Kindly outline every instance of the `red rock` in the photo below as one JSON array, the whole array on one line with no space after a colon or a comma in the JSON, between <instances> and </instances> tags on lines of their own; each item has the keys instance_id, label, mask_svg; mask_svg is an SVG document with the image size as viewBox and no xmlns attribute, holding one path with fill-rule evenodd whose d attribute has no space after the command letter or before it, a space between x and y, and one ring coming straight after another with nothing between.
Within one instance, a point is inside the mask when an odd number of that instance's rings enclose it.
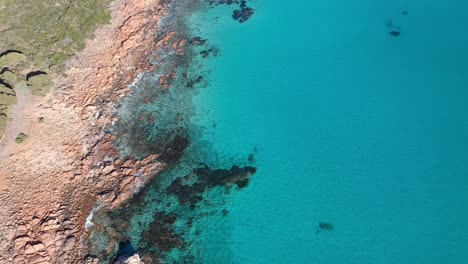
<instances>
[{"instance_id":1,"label":"red rock","mask_svg":"<svg viewBox=\"0 0 468 264\"><path fill-rule=\"evenodd\" d=\"M75 245L76 240L74 236L69 236L66 240L64 244L64 251L69 251L73 249Z\"/></svg>"},{"instance_id":2,"label":"red rock","mask_svg":"<svg viewBox=\"0 0 468 264\"><path fill-rule=\"evenodd\" d=\"M135 161L131 160L127 160L120 166L123 168L129 168L133 167Z\"/></svg>"},{"instance_id":3,"label":"red rock","mask_svg":"<svg viewBox=\"0 0 468 264\"><path fill-rule=\"evenodd\" d=\"M40 243L33 244L33 246L34 250L38 252L41 251L45 250L45 248L44 244L39 242Z\"/></svg>"},{"instance_id":4,"label":"red rock","mask_svg":"<svg viewBox=\"0 0 468 264\"><path fill-rule=\"evenodd\" d=\"M36 252L36 251L31 245L27 245L24 252L26 254L32 254Z\"/></svg>"},{"instance_id":5,"label":"red rock","mask_svg":"<svg viewBox=\"0 0 468 264\"><path fill-rule=\"evenodd\" d=\"M49 263L49 259L45 257L39 255L35 255L31 257L30 257L28 261L28 263L32 264L36 264Z\"/></svg>"}]
</instances>

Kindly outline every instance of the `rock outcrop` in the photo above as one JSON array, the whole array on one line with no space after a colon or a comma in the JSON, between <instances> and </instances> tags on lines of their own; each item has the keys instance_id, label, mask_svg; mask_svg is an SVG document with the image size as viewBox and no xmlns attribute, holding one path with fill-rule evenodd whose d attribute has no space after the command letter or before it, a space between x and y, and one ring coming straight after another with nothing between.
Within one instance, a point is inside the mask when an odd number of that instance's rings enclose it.
<instances>
[{"instance_id":1,"label":"rock outcrop","mask_svg":"<svg viewBox=\"0 0 468 264\"><path fill-rule=\"evenodd\" d=\"M127 257L119 259L118 260L113 263L115 264L146 264L139 258L141 257L137 254L134 254L134 255Z\"/></svg>"}]
</instances>

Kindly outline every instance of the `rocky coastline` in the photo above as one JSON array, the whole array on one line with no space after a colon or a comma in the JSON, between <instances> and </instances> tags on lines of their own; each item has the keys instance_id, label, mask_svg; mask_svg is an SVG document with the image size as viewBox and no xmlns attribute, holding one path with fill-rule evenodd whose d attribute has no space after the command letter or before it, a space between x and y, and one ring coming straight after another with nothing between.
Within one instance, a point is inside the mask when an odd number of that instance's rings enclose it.
<instances>
[{"instance_id":1,"label":"rocky coastline","mask_svg":"<svg viewBox=\"0 0 468 264\"><path fill-rule=\"evenodd\" d=\"M110 5L112 17L110 23L98 28L93 39L87 41L85 49L66 64L64 74L53 77L55 89L44 97L25 96L25 105L18 104L13 111L18 113L14 122L21 123L22 129L29 135L27 140L20 145L11 140L15 133L8 130L15 125L10 124L0 150L0 170L5 186L0 195L0 263L97 263L97 259L87 255L86 232L85 223L92 209L99 203L110 208L118 207L166 166L157 160L158 154L152 154L140 159L121 157L113 145L116 138L109 130L116 118L114 112L115 104L130 92L129 86L139 74L150 70L152 66L150 60L156 47L154 41L158 33L156 29L160 18L167 13L163 3L152 0L137 1L115 0Z\"/></svg>"},{"instance_id":2,"label":"rocky coastline","mask_svg":"<svg viewBox=\"0 0 468 264\"><path fill-rule=\"evenodd\" d=\"M93 38L86 41L85 48L49 74L53 87L50 92L40 95L28 94L18 97L18 102L10 111L10 120L0 143L0 263L108 263L110 258L100 259L100 254L93 254L90 238L91 231L95 228L114 239L105 245L105 255L114 254L125 239L121 231L94 221L95 214L106 217L108 212L119 210L130 201L163 171L177 164L190 141L183 134L183 127L168 130L169 138L161 136L162 140L148 143L142 136L147 128L146 123L154 124L154 117L143 113L128 123L123 122L123 130L119 128L120 121L119 111L124 100L134 93L132 88L146 73L160 69L157 83L163 91L169 90L177 80L189 91L204 82L203 75L190 76L186 72L180 74L175 69L189 66L192 56L210 57L218 55L219 49L205 45L207 40L188 34L182 23L187 13L197 10L199 3L209 6L238 4L243 12L234 11L233 18L243 23L253 14L253 9L246 7L246 1L184 1L184 9L173 15L170 0L114 0L109 3L110 22L96 29ZM195 208L203 192L216 186L244 188L248 183L248 177L256 171L253 167L241 168L233 165L232 170L212 170L207 167L193 169L193 173L199 174L201 180L206 178L203 174L211 175L192 189L176 180L167 194L179 196L180 202L189 199L191 208ZM113 257L111 263L143 263L136 252L122 256ZM156 243L163 245L174 235L169 233L165 236L158 238ZM136 104L155 103L147 97L136 98ZM130 152L122 152L121 146L125 140L129 141ZM158 263L157 254L150 260L145 259L145 263ZM165 25L161 25L168 16L176 19ZM20 144L16 141L18 133L24 135ZM191 46L201 48L194 56ZM175 59L167 59L164 54L172 54ZM188 194L182 194L178 189L187 190ZM224 178L217 179L217 174L221 174ZM174 117L170 114L165 118L170 119Z\"/></svg>"}]
</instances>

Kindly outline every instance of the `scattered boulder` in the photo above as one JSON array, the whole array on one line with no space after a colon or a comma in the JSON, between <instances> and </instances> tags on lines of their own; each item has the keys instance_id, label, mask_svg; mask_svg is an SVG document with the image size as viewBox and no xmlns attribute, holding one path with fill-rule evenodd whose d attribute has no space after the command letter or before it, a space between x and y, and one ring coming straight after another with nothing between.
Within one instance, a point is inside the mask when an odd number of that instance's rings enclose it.
<instances>
[{"instance_id":1,"label":"scattered boulder","mask_svg":"<svg viewBox=\"0 0 468 264\"><path fill-rule=\"evenodd\" d=\"M319 225L318 225L321 230L330 230L334 229L334 225L331 223L324 222L320 222Z\"/></svg>"},{"instance_id":2,"label":"scattered boulder","mask_svg":"<svg viewBox=\"0 0 468 264\"><path fill-rule=\"evenodd\" d=\"M401 35L401 31L400 27L393 24L392 20L388 20L386 24L387 31L391 36L396 37L397 37Z\"/></svg>"},{"instance_id":3,"label":"scattered boulder","mask_svg":"<svg viewBox=\"0 0 468 264\"><path fill-rule=\"evenodd\" d=\"M334 225L332 223L326 222L319 222L317 226L316 233L317 234L318 234L322 231L330 231L334 229Z\"/></svg>"}]
</instances>

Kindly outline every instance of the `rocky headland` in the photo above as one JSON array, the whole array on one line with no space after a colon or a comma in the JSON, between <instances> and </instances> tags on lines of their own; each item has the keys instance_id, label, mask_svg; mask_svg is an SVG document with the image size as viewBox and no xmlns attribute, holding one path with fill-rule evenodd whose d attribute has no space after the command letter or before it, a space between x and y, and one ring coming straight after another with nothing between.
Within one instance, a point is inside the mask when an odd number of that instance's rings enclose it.
<instances>
[{"instance_id":1,"label":"rocky headland","mask_svg":"<svg viewBox=\"0 0 468 264\"><path fill-rule=\"evenodd\" d=\"M129 87L139 74L150 70L152 54L156 48L157 26L160 19L167 11L162 3L156 0L115 0L107 4L110 16L109 21L94 31L94 37L83 43L84 49L63 62L61 67L51 68L59 62L39 65L46 68L51 89L40 95L28 92L15 97L16 102L8 105L8 122L0 147L0 263L98 263L99 259L87 255L87 220L89 227L90 215L94 207L115 208L125 202L166 165L158 159L158 153L150 154L143 158L122 157L114 146L115 137L109 129L116 120L115 109L117 102L130 93ZM28 52L10 51L2 55L13 54L20 60L26 60ZM28 76L29 66L22 66L21 74ZM36 59L31 65L38 65L45 60ZM138 263L133 260L121 263ZM0 1L0 9L6 4ZM6 66L2 73L10 71ZM47 57L48 53L44 51L42 56ZM169 44L162 41L159 45ZM33 76L44 75L40 72ZM13 92L12 87L5 87Z\"/></svg>"}]
</instances>

